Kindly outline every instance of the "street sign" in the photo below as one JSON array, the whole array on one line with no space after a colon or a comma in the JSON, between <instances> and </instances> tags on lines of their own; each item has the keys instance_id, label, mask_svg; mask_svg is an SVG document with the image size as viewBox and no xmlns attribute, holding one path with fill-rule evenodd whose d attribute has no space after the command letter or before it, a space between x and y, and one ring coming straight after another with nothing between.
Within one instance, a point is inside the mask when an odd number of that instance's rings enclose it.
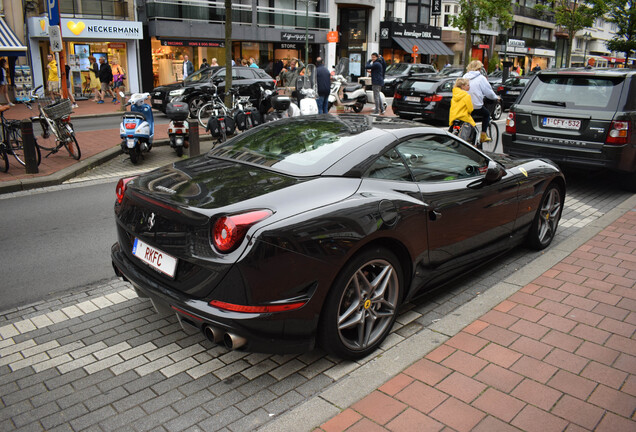
<instances>
[{"instance_id":1,"label":"street sign","mask_svg":"<svg viewBox=\"0 0 636 432\"><path fill-rule=\"evenodd\" d=\"M58 0L47 0L48 15L49 21L49 25L52 26L56 25L59 26L60 22L59 4Z\"/></svg>"},{"instance_id":2,"label":"street sign","mask_svg":"<svg viewBox=\"0 0 636 432\"><path fill-rule=\"evenodd\" d=\"M337 43L339 40L339 36L337 31L331 31L327 33L327 42L330 43Z\"/></svg>"},{"instance_id":3,"label":"street sign","mask_svg":"<svg viewBox=\"0 0 636 432\"><path fill-rule=\"evenodd\" d=\"M415 44L412 48L413 52L413 54L417 53L419 50L418 46L416 45Z\"/></svg>"},{"instance_id":4,"label":"street sign","mask_svg":"<svg viewBox=\"0 0 636 432\"><path fill-rule=\"evenodd\" d=\"M63 50L63 46L60 25L50 25L49 28L49 38L52 52L60 52Z\"/></svg>"}]
</instances>

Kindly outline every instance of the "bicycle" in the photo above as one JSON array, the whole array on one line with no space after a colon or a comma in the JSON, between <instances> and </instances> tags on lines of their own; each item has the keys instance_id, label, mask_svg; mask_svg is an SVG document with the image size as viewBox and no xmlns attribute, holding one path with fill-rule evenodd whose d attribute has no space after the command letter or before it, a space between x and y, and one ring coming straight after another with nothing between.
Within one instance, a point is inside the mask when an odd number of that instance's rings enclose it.
<instances>
[{"instance_id":1,"label":"bicycle","mask_svg":"<svg viewBox=\"0 0 636 432\"><path fill-rule=\"evenodd\" d=\"M18 163L25 167L26 161L24 154L24 150L21 131L21 120L6 119L4 116L4 112L11 108L7 105L0 107L0 126L2 130L2 144L4 155L7 156L7 165L8 163L8 155L14 156ZM37 165L41 164L41 153L36 144L35 148ZM8 172L8 166L7 166L4 172Z\"/></svg>"},{"instance_id":2,"label":"bicycle","mask_svg":"<svg viewBox=\"0 0 636 432\"><path fill-rule=\"evenodd\" d=\"M211 133L213 137L217 137L217 143L221 143L227 141L227 135L233 134L236 126L230 110L226 106L221 98L219 97L215 86L211 101L201 106L197 113L197 117L199 124Z\"/></svg>"},{"instance_id":3,"label":"bicycle","mask_svg":"<svg viewBox=\"0 0 636 432\"><path fill-rule=\"evenodd\" d=\"M8 172L9 166L8 157L6 152L5 143L1 141L0 146L0 171L4 172Z\"/></svg>"},{"instance_id":4,"label":"bicycle","mask_svg":"<svg viewBox=\"0 0 636 432\"><path fill-rule=\"evenodd\" d=\"M487 132L487 134L491 139L490 141L480 142L481 131L481 125L477 126L477 136L475 141L475 145L478 149L490 152L495 152L499 141L499 128L494 119L494 113L497 109L499 101L495 100L484 99L484 107L491 113L491 118ZM474 113L473 119L479 124L481 123L482 117L475 112Z\"/></svg>"},{"instance_id":5,"label":"bicycle","mask_svg":"<svg viewBox=\"0 0 636 432\"><path fill-rule=\"evenodd\" d=\"M43 106L40 101L41 98L35 93L43 86L41 85L30 91L31 101L23 102L29 109L33 109L31 105L32 101L36 101L38 105L39 116L32 119L39 121L34 123L34 134L36 137L36 143L39 148L48 152L44 158L56 153L63 147L67 150L69 154L73 159L78 160L81 158L81 150L76 138L72 123L70 121L70 115L72 112L72 102L65 98Z\"/></svg>"},{"instance_id":6,"label":"bicycle","mask_svg":"<svg viewBox=\"0 0 636 432\"><path fill-rule=\"evenodd\" d=\"M481 142L481 125L473 126L466 122L459 120L455 120L449 129L451 133L458 136L481 150L488 152L495 152L499 142L499 129L497 124L493 121L490 122L487 135L491 137L490 141ZM468 128L466 132L463 128Z\"/></svg>"}]
</instances>

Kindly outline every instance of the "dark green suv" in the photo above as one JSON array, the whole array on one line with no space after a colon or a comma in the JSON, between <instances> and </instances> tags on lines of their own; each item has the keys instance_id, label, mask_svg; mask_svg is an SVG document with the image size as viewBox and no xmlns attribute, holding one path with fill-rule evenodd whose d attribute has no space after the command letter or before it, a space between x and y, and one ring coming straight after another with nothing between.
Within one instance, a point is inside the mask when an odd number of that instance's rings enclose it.
<instances>
[{"instance_id":1,"label":"dark green suv","mask_svg":"<svg viewBox=\"0 0 636 432\"><path fill-rule=\"evenodd\" d=\"M510 110L503 139L503 151L511 156L548 158L561 165L573 165L590 168L603 168L626 174L626 186L636 190L636 71L627 69L572 68L542 71L529 83Z\"/></svg>"}]
</instances>

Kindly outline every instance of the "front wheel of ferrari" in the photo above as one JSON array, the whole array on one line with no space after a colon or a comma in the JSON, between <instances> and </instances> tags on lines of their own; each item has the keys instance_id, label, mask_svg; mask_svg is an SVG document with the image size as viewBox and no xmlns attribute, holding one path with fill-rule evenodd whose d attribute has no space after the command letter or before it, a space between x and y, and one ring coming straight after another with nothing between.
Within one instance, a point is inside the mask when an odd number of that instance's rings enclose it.
<instances>
[{"instance_id":1,"label":"front wheel of ferrari","mask_svg":"<svg viewBox=\"0 0 636 432\"><path fill-rule=\"evenodd\" d=\"M391 251L377 246L365 251L352 259L344 268L336 280L325 302L320 331L321 344L327 351L346 359L359 359L373 352L383 341L390 331L395 320L403 289L403 277L399 260Z\"/></svg>"},{"instance_id":2,"label":"front wheel of ferrari","mask_svg":"<svg viewBox=\"0 0 636 432\"><path fill-rule=\"evenodd\" d=\"M540 206L537 210L535 217L528 234L527 243L529 247L537 250L541 250L547 247L552 241L556 233L557 228L561 215L563 203L562 189L558 185L554 184L549 185L542 198Z\"/></svg>"}]
</instances>

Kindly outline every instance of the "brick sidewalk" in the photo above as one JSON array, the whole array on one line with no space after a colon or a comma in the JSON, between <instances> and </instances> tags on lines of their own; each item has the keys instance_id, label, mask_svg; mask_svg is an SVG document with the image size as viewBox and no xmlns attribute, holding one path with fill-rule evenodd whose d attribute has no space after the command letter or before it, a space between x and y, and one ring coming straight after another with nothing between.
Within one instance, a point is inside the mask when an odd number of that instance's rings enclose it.
<instances>
[{"instance_id":1,"label":"brick sidewalk","mask_svg":"<svg viewBox=\"0 0 636 432\"><path fill-rule=\"evenodd\" d=\"M461 431L507 431L520 430L541 432L590 430L615 432L636 431L636 207L628 212L538 278L473 322L456 335L364 398L320 426L318 430L327 432L424 431L456 430Z\"/></svg>"}]
</instances>

